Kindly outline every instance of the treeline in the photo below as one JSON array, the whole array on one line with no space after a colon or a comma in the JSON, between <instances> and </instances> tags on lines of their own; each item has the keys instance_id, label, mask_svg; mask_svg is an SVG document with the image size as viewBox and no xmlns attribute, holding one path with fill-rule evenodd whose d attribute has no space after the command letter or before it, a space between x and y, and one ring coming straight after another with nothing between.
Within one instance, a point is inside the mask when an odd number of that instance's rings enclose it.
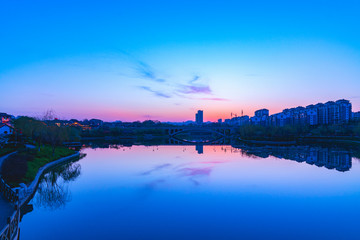
<instances>
[{"instance_id":1,"label":"treeline","mask_svg":"<svg viewBox=\"0 0 360 240\"><path fill-rule=\"evenodd\" d=\"M164 124L158 121L147 120L142 122L138 121L129 123L123 123L114 125L110 125L104 124L96 128L88 130L83 130L80 135L85 138L92 137L110 137L108 136L115 137L136 137L148 135L161 136L165 134L163 127L170 125Z\"/></svg>"},{"instance_id":2,"label":"treeline","mask_svg":"<svg viewBox=\"0 0 360 240\"><path fill-rule=\"evenodd\" d=\"M80 131L74 127L66 126L49 125L45 121L41 121L34 118L28 117L20 117L14 121L14 125L16 130L15 135L15 141L22 143L30 142L29 143L37 144L36 145L40 152L42 145L47 144L51 146L52 150L52 154L54 154L56 146L62 146L64 142L71 142L80 141Z\"/></svg>"},{"instance_id":3,"label":"treeline","mask_svg":"<svg viewBox=\"0 0 360 240\"><path fill-rule=\"evenodd\" d=\"M84 130L81 132L81 136L85 138L88 137L106 137L110 136L115 137L139 136L148 135L161 136L165 134L165 130L164 129L153 127L155 128L140 128L142 127L134 128L128 128L114 127L112 128L100 128L88 130Z\"/></svg>"},{"instance_id":4,"label":"treeline","mask_svg":"<svg viewBox=\"0 0 360 240\"><path fill-rule=\"evenodd\" d=\"M237 129L237 133L242 139L251 140L262 140L285 141L291 141L295 140L300 137L359 137L360 135L360 122L355 124L333 125L311 126L305 126L297 125L299 126L287 125L282 127L270 126L264 126L248 125L242 126Z\"/></svg>"}]
</instances>

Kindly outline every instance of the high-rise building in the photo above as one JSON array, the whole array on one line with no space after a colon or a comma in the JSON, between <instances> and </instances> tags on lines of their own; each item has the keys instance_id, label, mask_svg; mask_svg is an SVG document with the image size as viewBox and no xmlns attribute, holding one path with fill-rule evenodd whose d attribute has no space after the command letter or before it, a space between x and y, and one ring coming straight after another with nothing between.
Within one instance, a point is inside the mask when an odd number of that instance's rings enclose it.
<instances>
[{"instance_id":1,"label":"high-rise building","mask_svg":"<svg viewBox=\"0 0 360 240\"><path fill-rule=\"evenodd\" d=\"M198 111L195 116L196 124L202 124L203 122L203 110L198 110Z\"/></svg>"},{"instance_id":2,"label":"high-rise building","mask_svg":"<svg viewBox=\"0 0 360 240\"><path fill-rule=\"evenodd\" d=\"M354 112L353 115L353 120L356 121L360 121L360 111L358 112Z\"/></svg>"},{"instance_id":3,"label":"high-rise building","mask_svg":"<svg viewBox=\"0 0 360 240\"><path fill-rule=\"evenodd\" d=\"M309 105L305 108L301 107L292 108L283 110L282 113L274 114L269 117L269 124L274 126L295 125L320 125L337 124L348 123L353 117L355 120L355 115L352 111L352 105L349 100L342 99L335 101L330 101L324 104L323 103L319 103L315 105ZM251 118L251 123L255 125L262 124L260 119L266 116L266 109L262 109L255 112L255 116Z\"/></svg>"},{"instance_id":4,"label":"high-rise building","mask_svg":"<svg viewBox=\"0 0 360 240\"><path fill-rule=\"evenodd\" d=\"M352 103L351 105L350 101L343 99L336 101L336 103L339 107L339 119L340 123L346 123L350 121L352 113Z\"/></svg>"},{"instance_id":5,"label":"high-rise building","mask_svg":"<svg viewBox=\"0 0 360 240\"><path fill-rule=\"evenodd\" d=\"M262 109L255 111L255 115L256 117L260 117L260 118L264 116L269 116L269 110L267 109Z\"/></svg>"},{"instance_id":6,"label":"high-rise building","mask_svg":"<svg viewBox=\"0 0 360 240\"><path fill-rule=\"evenodd\" d=\"M267 109L262 109L255 111L255 116L250 119L251 123L254 125L264 125L262 126L268 125L269 119L269 110Z\"/></svg>"}]
</instances>

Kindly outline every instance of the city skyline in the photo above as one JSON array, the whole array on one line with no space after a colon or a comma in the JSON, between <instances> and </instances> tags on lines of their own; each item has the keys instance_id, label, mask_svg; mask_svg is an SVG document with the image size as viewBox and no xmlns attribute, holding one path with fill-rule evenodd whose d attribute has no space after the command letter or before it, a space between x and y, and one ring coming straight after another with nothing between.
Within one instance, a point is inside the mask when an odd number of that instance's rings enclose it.
<instances>
[{"instance_id":1,"label":"city skyline","mask_svg":"<svg viewBox=\"0 0 360 240\"><path fill-rule=\"evenodd\" d=\"M348 99L353 103L353 112L360 111L360 43L360 33L356 31L360 4L350 1L339 3L306 1L301 4L280 1L275 4L264 1L253 3L204 1L173 3L137 1L127 3L110 1L100 6L92 2L76 3L65 1L59 3L41 2L41 4L28 3L18 4L10 2L3 3L0 12L0 20L7 23L2 28L0 42L0 82L3 90L0 111L15 115L37 116L52 108L60 118L75 119L98 118L107 121L143 121L147 119L178 122L193 119L194 112L201 108L205 111L204 121L230 118L230 113L252 115L255 110L266 108L272 113L280 113L282 109L339 99Z\"/></svg>"},{"instance_id":2,"label":"city skyline","mask_svg":"<svg viewBox=\"0 0 360 240\"><path fill-rule=\"evenodd\" d=\"M160 121L157 119L147 119L143 122L150 120L166 123L194 123L201 126L204 123L217 123L231 125L244 125L249 124L258 125L283 126L289 124L296 124L289 119L296 117L300 124L315 125L339 124L346 123L352 120L357 121L360 119L360 111L353 111L352 101L344 99L339 99L335 101L330 100L323 103L313 103L306 106L299 106L288 108L284 108L279 112L271 112L265 108L255 110L253 114L246 115L242 113L238 114L232 112L228 118L222 118L211 121L204 120L204 110L196 110L194 118L178 122L165 120L166 121ZM29 116L37 119L41 119L45 117L51 119L65 121L83 121L88 122L92 121L111 122L137 122L140 120L130 121L123 121L119 120L109 121L99 118L93 117L82 119L60 117L52 110L48 110L37 116ZM10 113L0 113L0 115L2 122L7 122L14 117L20 117L23 115L13 115Z\"/></svg>"}]
</instances>

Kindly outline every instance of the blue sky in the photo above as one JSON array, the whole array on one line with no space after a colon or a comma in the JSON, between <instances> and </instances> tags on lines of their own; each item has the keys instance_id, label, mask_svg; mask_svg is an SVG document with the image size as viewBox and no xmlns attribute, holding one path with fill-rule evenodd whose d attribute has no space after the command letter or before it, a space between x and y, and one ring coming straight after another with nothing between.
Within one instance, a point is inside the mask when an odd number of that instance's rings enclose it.
<instances>
[{"instance_id":1,"label":"blue sky","mask_svg":"<svg viewBox=\"0 0 360 240\"><path fill-rule=\"evenodd\" d=\"M288 1L184 1L1 1L0 7L0 82L3 89L2 98L7 101L0 101L0 111L20 115L36 115L53 108L61 118L101 118L107 120L122 120L126 121L152 119L179 121L193 119L196 109L204 109L206 121L229 117L231 112L253 114L254 110L264 107L269 108L272 114L284 108L344 98L352 101L354 110L360 111L360 14L360 4L355 1L303 1L296 3Z\"/></svg>"}]
</instances>

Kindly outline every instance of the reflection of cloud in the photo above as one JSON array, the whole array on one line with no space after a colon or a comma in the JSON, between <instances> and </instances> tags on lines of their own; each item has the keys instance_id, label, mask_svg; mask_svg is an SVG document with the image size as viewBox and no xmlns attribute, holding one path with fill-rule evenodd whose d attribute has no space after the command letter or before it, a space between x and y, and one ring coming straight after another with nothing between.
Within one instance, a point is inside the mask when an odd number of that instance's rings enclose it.
<instances>
[{"instance_id":1,"label":"reflection of cloud","mask_svg":"<svg viewBox=\"0 0 360 240\"><path fill-rule=\"evenodd\" d=\"M163 183L166 181L163 179L157 179L159 180L155 180L147 184L146 184L144 188L148 190L153 190L155 188L157 188L155 187L161 183Z\"/></svg>"},{"instance_id":2,"label":"reflection of cloud","mask_svg":"<svg viewBox=\"0 0 360 240\"><path fill-rule=\"evenodd\" d=\"M204 176L208 176L210 175L212 171L212 167L208 167L206 168L183 168L178 170L182 176L188 176L195 177Z\"/></svg>"},{"instance_id":3,"label":"reflection of cloud","mask_svg":"<svg viewBox=\"0 0 360 240\"><path fill-rule=\"evenodd\" d=\"M171 98L171 96L167 94L163 93L159 91L152 90L152 89L146 86L140 86L139 88L154 94L156 96L164 98Z\"/></svg>"},{"instance_id":4,"label":"reflection of cloud","mask_svg":"<svg viewBox=\"0 0 360 240\"><path fill-rule=\"evenodd\" d=\"M158 185L165 182L165 179L158 179L156 180L155 180L145 185L140 191L140 198L143 199L149 196L155 189Z\"/></svg>"},{"instance_id":5,"label":"reflection of cloud","mask_svg":"<svg viewBox=\"0 0 360 240\"><path fill-rule=\"evenodd\" d=\"M149 175L154 172L171 166L171 164L164 164L157 166L150 170L144 172L139 175L141 175L146 176L144 175Z\"/></svg>"},{"instance_id":6,"label":"reflection of cloud","mask_svg":"<svg viewBox=\"0 0 360 240\"><path fill-rule=\"evenodd\" d=\"M205 161L200 163L207 164L220 164L225 162L222 161Z\"/></svg>"},{"instance_id":7,"label":"reflection of cloud","mask_svg":"<svg viewBox=\"0 0 360 240\"><path fill-rule=\"evenodd\" d=\"M212 167L208 167L206 168L182 168L178 170L177 170L180 174L181 177L189 177L189 181L190 181L195 185L197 186L201 184L199 183L201 182L197 181L197 178L202 177L209 177L212 171Z\"/></svg>"}]
</instances>

